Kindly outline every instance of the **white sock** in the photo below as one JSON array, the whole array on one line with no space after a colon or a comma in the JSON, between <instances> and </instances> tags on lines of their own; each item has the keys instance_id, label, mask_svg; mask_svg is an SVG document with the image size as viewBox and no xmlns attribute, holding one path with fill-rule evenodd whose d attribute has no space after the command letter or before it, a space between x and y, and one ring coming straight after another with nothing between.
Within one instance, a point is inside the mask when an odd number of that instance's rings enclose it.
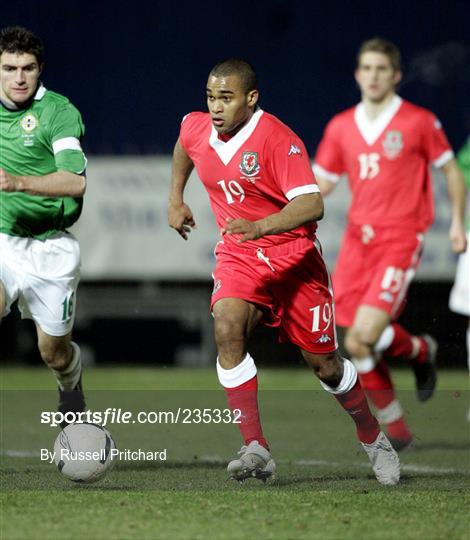
<instances>
[{"instance_id":1,"label":"white sock","mask_svg":"<svg viewBox=\"0 0 470 540\"><path fill-rule=\"evenodd\" d=\"M375 368L376 364L376 359L372 356L366 356L368 357L358 358L353 357L351 360L355 366L358 373L363 374L371 372Z\"/></svg>"},{"instance_id":2,"label":"white sock","mask_svg":"<svg viewBox=\"0 0 470 540\"><path fill-rule=\"evenodd\" d=\"M70 363L65 370L58 370L51 368L57 380L59 386L61 390L69 391L73 390L79 381L82 368L80 353L80 349L76 343L71 342L72 350L72 358Z\"/></svg>"},{"instance_id":3,"label":"white sock","mask_svg":"<svg viewBox=\"0 0 470 540\"><path fill-rule=\"evenodd\" d=\"M357 371L355 367L352 362L347 359L343 358L344 364L343 376L342 379L336 388L331 387L322 381L320 380L321 386L327 391L333 394L343 394L349 392L353 388L356 383L357 379Z\"/></svg>"},{"instance_id":4,"label":"white sock","mask_svg":"<svg viewBox=\"0 0 470 540\"><path fill-rule=\"evenodd\" d=\"M220 366L218 359L217 360L217 372L220 384L226 388L234 388L252 379L257 373L256 366L253 359L248 352L241 363L231 369L225 369Z\"/></svg>"}]
</instances>

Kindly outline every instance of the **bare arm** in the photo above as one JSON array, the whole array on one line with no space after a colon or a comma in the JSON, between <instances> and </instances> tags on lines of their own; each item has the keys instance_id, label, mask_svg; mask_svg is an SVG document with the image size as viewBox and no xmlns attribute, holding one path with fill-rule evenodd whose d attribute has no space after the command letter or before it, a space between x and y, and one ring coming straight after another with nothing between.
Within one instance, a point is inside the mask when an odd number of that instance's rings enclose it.
<instances>
[{"instance_id":1,"label":"bare arm","mask_svg":"<svg viewBox=\"0 0 470 540\"><path fill-rule=\"evenodd\" d=\"M183 198L184 190L190 175L195 166L178 139L174 149L172 163L172 175L168 207L168 224L178 232L183 239L187 240L189 231L196 226L191 209L184 202Z\"/></svg>"},{"instance_id":2,"label":"bare arm","mask_svg":"<svg viewBox=\"0 0 470 540\"><path fill-rule=\"evenodd\" d=\"M83 197L86 187L86 177L68 171L62 170L42 176L19 176L13 175L0 168L0 191L13 192L22 192L33 195L56 197L68 196L75 197Z\"/></svg>"},{"instance_id":3,"label":"bare arm","mask_svg":"<svg viewBox=\"0 0 470 540\"><path fill-rule=\"evenodd\" d=\"M221 230L221 234L244 234L238 242L244 242L248 240L255 240L263 236L283 233L287 232L307 223L320 220L323 216L323 201L320 193L312 193L297 196L292 200L279 212L256 221L251 221L243 219L228 219L226 227Z\"/></svg>"},{"instance_id":4,"label":"bare arm","mask_svg":"<svg viewBox=\"0 0 470 540\"><path fill-rule=\"evenodd\" d=\"M316 173L316 179L320 189L322 196L326 196L334 190L337 184L337 183L333 182L329 180L324 177L320 176Z\"/></svg>"},{"instance_id":5,"label":"bare arm","mask_svg":"<svg viewBox=\"0 0 470 540\"><path fill-rule=\"evenodd\" d=\"M447 187L452 209L452 215L449 233L453 251L460 253L466 251L466 240L464 223L465 205L465 187L463 175L459 168L455 159L453 159L446 164L442 168L447 180Z\"/></svg>"}]
</instances>

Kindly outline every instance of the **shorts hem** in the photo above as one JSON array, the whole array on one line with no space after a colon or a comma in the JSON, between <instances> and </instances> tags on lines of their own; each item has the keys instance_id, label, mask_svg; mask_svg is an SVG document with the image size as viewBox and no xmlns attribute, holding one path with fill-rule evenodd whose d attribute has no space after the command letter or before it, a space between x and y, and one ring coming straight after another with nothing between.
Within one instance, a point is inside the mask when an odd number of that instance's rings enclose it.
<instances>
[{"instance_id":1,"label":"shorts hem","mask_svg":"<svg viewBox=\"0 0 470 540\"><path fill-rule=\"evenodd\" d=\"M72 321L65 327L59 330L57 330L48 325L51 323L45 323L37 319L30 315L25 315L21 314L21 319L28 319L33 320L44 333L52 337L62 337L70 333L73 329L74 321Z\"/></svg>"},{"instance_id":2,"label":"shorts hem","mask_svg":"<svg viewBox=\"0 0 470 540\"><path fill-rule=\"evenodd\" d=\"M219 296L213 303L211 298L210 309L211 313L213 313L213 308L216 303L220 300L230 298L239 299L253 305L263 312L263 314L267 313L267 316L273 318L272 322L265 320L264 315L260 322L262 324L265 326L272 327L276 328L280 326L281 322L280 318L275 314L270 306L261 302L258 302L251 299L247 298L242 295L227 294L226 296Z\"/></svg>"}]
</instances>

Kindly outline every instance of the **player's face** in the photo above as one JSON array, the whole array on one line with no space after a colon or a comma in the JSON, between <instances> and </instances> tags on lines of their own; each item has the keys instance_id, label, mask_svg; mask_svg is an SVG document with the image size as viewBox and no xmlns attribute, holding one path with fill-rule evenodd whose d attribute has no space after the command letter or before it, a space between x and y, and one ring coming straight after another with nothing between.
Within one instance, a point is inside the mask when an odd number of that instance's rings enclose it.
<instances>
[{"instance_id":1,"label":"player's face","mask_svg":"<svg viewBox=\"0 0 470 540\"><path fill-rule=\"evenodd\" d=\"M372 102L379 103L391 96L395 91L396 84L401 80L401 72L394 69L388 56L379 52L368 51L362 54L360 58L358 67L355 72L355 78L361 92L362 97Z\"/></svg>"},{"instance_id":2,"label":"player's face","mask_svg":"<svg viewBox=\"0 0 470 540\"><path fill-rule=\"evenodd\" d=\"M217 77L210 76L207 83L207 104L213 125L217 132L224 135L230 134L234 134L240 130L252 116L258 97L258 90L252 90L247 93L244 89L239 77L235 75Z\"/></svg>"},{"instance_id":3,"label":"player's face","mask_svg":"<svg viewBox=\"0 0 470 540\"><path fill-rule=\"evenodd\" d=\"M41 69L34 54L27 53L19 54L15 53L3 52L0 57L0 98L7 104L20 107L30 99L36 91Z\"/></svg>"}]
</instances>

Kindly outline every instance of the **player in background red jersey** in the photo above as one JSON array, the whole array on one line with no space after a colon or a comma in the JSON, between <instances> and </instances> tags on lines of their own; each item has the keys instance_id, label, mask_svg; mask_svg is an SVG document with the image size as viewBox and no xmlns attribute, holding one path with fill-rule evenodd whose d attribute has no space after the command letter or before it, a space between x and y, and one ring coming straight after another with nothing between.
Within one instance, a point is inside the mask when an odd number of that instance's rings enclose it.
<instances>
[{"instance_id":1,"label":"player in background red jersey","mask_svg":"<svg viewBox=\"0 0 470 540\"><path fill-rule=\"evenodd\" d=\"M464 223L464 187L463 178L439 121L431 112L402 99L394 92L402 77L400 53L395 45L381 38L374 38L363 43L358 53L355 78L361 92L361 103L337 115L328 123L316 154L313 168L323 195L331 192L343 174L347 174L352 199L348 214L348 222L333 276L337 325L346 329L344 345L356 366L364 389L376 408L379 421L386 425L388 437L396 449L404 449L412 442L412 435L405 422L402 409L396 398L385 357L406 359L412 364L416 377L418 400L425 401L432 396L436 383L435 360L437 345L431 335L412 336L396 321L404 305L409 285L414 276L420 259L424 232L432 224L434 212L430 165L441 168L446 178L452 209L452 217L449 234L453 250L458 253L466 250Z\"/></svg>"},{"instance_id":2,"label":"player in background red jersey","mask_svg":"<svg viewBox=\"0 0 470 540\"><path fill-rule=\"evenodd\" d=\"M225 389L230 408L241 410L239 426L244 442L239 459L231 460L227 469L231 477L241 481L250 477L266 479L275 472L275 464L261 427L257 397L257 372L254 360L247 351L247 340L258 323L279 327L280 340L289 340L299 346L306 361L313 369L324 389L331 393L354 420L358 437L367 453L379 483L392 486L399 481L399 464L398 457L370 411L352 363L340 357L337 351L332 295L328 275L315 234L316 222L323 217L323 202L302 141L286 126L275 117L257 108L258 94L256 75L251 66L243 60L231 59L216 65L209 75L206 89L208 113L192 112L183 119L179 138L174 149L172 181L168 210L168 223L186 240L196 221L183 196L185 186L194 166L207 190L222 238L216 247L216 263L211 307L214 317L216 343L218 348L217 371L219 380Z\"/></svg>"}]
</instances>

